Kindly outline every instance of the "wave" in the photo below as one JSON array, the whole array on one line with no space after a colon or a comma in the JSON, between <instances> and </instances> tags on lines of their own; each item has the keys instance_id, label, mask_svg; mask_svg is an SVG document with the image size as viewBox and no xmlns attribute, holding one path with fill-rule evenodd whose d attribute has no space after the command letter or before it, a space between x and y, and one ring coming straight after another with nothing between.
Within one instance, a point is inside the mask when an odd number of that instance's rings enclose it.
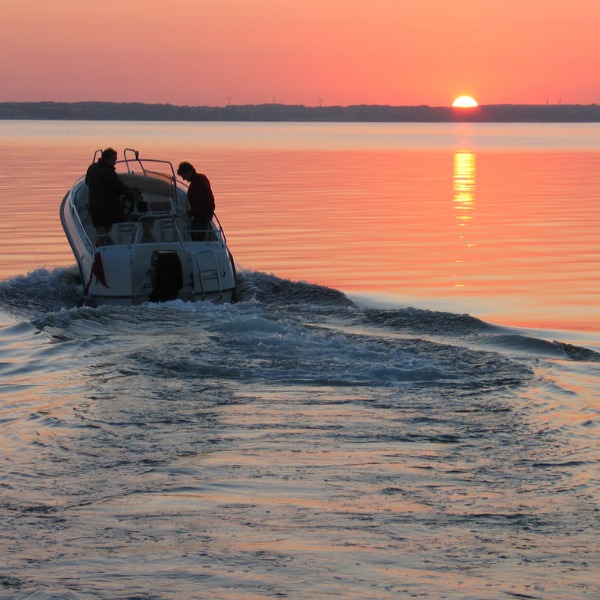
<instances>
[{"instance_id":1,"label":"wave","mask_svg":"<svg viewBox=\"0 0 600 600\"><path fill-rule=\"evenodd\" d=\"M0 282L0 308L9 314L19 317L39 313L46 313L59 310L63 308L73 308L83 303L83 294L81 288L81 279L77 266L72 267L49 269L41 268L24 275L20 275Z\"/></svg>"},{"instance_id":2,"label":"wave","mask_svg":"<svg viewBox=\"0 0 600 600\"><path fill-rule=\"evenodd\" d=\"M459 314L410 308L400 310L394 309L367 309L365 314L366 322L403 331L408 331L414 333L444 335L466 335L485 332L495 332L499 328L467 314Z\"/></svg>"},{"instance_id":3,"label":"wave","mask_svg":"<svg viewBox=\"0 0 600 600\"><path fill-rule=\"evenodd\" d=\"M416 337L421 345L446 343L508 354L600 363L600 352L559 341L549 341L531 336L519 331L485 322L469 315L410 308L378 309L358 306L341 291L305 282L296 282L261 272L244 270L239 273L239 291L236 304L226 307L203 303L191 304L178 301L161 304L148 304L142 307L92 307L84 305L78 269L74 266L69 268L43 269L0 282L0 309L10 315L28 320L57 339L63 337L100 336L102 331L129 331L138 327L158 330L181 325L182 315L220 311L223 330L219 335L256 333L263 327L263 333L278 331L284 337L290 327L326 328L331 331L347 329L345 335L360 338L360 332L366 331L383 337L387 334Z\"/></svg>"}]
</instances>

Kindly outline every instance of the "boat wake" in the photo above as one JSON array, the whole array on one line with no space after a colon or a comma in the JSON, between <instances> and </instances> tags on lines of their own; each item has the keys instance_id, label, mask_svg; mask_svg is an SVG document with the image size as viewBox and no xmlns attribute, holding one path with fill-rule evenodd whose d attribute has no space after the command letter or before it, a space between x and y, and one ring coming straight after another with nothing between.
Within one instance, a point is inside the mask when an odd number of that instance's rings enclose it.
<instances>
[{"instance_id":1,"label":"boat wake","mask_svg":"<svg viewBox=\"0 0 600 600\"><path fill-rule=\"evenodd\" d=\"M520 330L488 323L469 315L412 308L383 309L360 306L338 290L304 282L296 282L261 272L243 270L238 275L239 284L235 307L240 314L254 310L255 316L266 311L270 319L277 318L280 324L297 320L308 326L368 333L382 337L392 335L462 344L503 353L588 362L600 362L600 353L588 348L555 340L540 339ZM57 319L76 320L78 315L87 314L91 320L100 322L122 313L129 324L139 319L146 323L155 318L160 322L165 315L172 314L176 322L178 316L219 310L209 303L192 304L176 301L159 304L150 303L137 308L131 307L92 308L84 306L79 271L74 267L39 270L0 282L0 310L18 319L30 320L42 330Z\"/></svg>"}]
</instances>

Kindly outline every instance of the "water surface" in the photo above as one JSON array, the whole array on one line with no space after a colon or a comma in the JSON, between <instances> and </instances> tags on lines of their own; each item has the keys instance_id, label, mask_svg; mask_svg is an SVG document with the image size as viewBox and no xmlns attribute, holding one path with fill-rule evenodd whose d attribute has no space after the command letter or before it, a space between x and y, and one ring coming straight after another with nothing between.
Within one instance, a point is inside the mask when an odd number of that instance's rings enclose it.
<instances>
[{"instance_id":1,"label":"water surface","mask_svg":"<svg viewBox=\"0 0 600 600\"><path fill-rule=\"evenodd\" d=\"M1 278L0 289L0 597L15 600L124 600L303 598L388 599L420 597L459 600L522 598L569 600L599 597L600 451L600 347L598 311L598 136L587 126L332 125L53 123L6 123L0 190L9 218L0 223ZM240 270L240 302L229 305L170 303L132 307L84 307L76 268L58 221L58 205L69 184L87 168L95 146L138 147L154 157L193 161L212 178L218 211Z\"/></svg>"}]
</instances>

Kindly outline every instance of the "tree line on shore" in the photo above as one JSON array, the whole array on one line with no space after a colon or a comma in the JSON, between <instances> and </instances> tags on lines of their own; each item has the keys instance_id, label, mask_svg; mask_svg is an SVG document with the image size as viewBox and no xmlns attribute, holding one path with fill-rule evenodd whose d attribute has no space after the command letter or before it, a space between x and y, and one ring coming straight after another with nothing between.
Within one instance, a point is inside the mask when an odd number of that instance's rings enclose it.
<instances>
[{"instance_id":1,"label":"tree line on shore","mask_svg":"<svg viewBox=\"0 0 600 600\"><path fill-rule=\"evenodd\" d=\"M6 102L0 103L0 120L103 120L126 121L199 121L356 122L451 122L458 121L481 122L600 122L600 105L556 104L531 105L515 104L483 105L471 108L433 107L426 105L412 106L362 105L309 107L302 105L290 105L274 103L251 105L229 105L222 107L198 106L182 106L167 104L96 102Z\"/></svg>"}]
</instances>

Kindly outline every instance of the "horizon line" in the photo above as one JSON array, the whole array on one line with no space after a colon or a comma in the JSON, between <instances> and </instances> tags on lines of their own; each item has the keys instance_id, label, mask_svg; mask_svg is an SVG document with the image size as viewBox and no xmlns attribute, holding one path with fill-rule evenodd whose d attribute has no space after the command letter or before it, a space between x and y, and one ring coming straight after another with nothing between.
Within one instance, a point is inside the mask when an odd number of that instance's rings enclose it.
<instances>
[{"instance_id":1,"label":"horizon line","mask_svg":"<svg viewBox=\"0 0 600 600\"><path fill-rule=\"evenodd\" d=\"M170 106L178 108L217 108L226 109L234 107L278 106L287 107L297 107L313 109L340 108L365 107L406 108L429 108L433 109L446 108L462 111L474 111L481 108L492 107L574 107L594 107L600 104L595 102L585 104L579 103L566 103L562 102L554 103L517 103L507 102L483 104L479 103L473 107L455 107L451 105L407 104L383 104L359 103L343 105L339 104L322 105L322 104L311 105L295 103L275 102L246 103L218 105L202 104L176 104L169 102L126 101L104 100L11 100L0 100L0 105L11 104L116 104L120 105L127 104L140 104L148 106Z\"/></svg>"}]
</instances>

